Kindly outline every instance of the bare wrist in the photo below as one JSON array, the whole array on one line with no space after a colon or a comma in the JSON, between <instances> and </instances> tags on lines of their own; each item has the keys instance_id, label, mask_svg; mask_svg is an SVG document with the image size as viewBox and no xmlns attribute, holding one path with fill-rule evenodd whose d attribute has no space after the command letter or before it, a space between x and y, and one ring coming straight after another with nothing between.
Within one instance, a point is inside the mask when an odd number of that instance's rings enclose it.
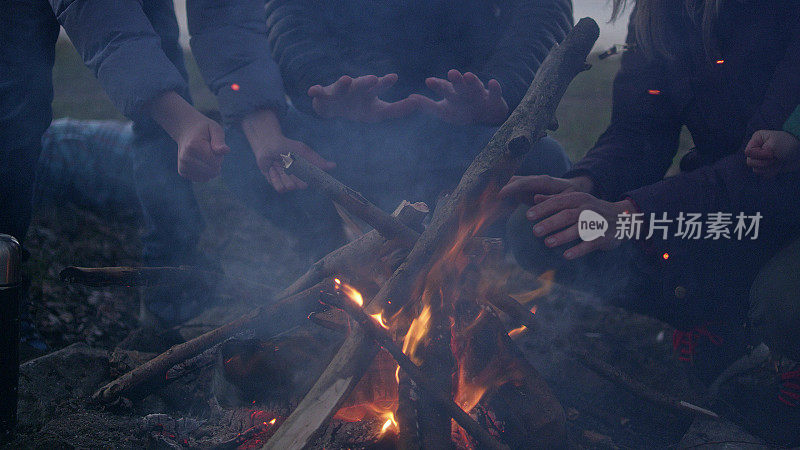
<instances>
[{"instance_id":1,"label":"bare wrist","mask_svg":"<svg viewBox=\"0 0 800 450\"><path fill-rule=\"evenodd\" d=\"M182 133L190 124L196 122L197 120L205 117L183 98L174 91L168 91L152 100L149 106L151 116L175 141L179 140Z\"/></svg>"},{"instance_id":2,"label":"bare wrist","mask_svg":"<svg viewBox=\"0 0 800 450\"><path fill-rule=\"evenodd\" d=\"M283 134L279 120L274 111L266 109L255 111L247 115L241 122L242 130L250 143L253 148L258 144L272 141L277 138L283 138Z\"/></svg>"}]
</instances>

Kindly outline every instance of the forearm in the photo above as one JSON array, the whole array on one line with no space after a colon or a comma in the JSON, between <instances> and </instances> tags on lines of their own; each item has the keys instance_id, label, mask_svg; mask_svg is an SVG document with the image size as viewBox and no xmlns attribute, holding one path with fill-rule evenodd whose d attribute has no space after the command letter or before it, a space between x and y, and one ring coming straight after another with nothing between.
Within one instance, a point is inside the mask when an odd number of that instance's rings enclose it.
<instances>
[{"instance_id":1,"label":"forearm","mask_svg":"<svg viewBox=\"0 0 800 450\"><path fill-rule=\"evenodd\" d=\"M256 111L246 116L241 123L242 130L252 148L260 148L280 137L284 137L279 120L274 111L267 109Z\"/></svg>"},{"instance_id":2,"label":"forearm","mask_svg":"<svg viewBox=\"0 0 800 450\"><path fill-rule=\"evenodd\" d=\"M200 112L174 91L169 91L153 99L147 107L151 117L177 142L178 142L183 131L187 129L193 124L204 117Z\"/></svg>"}]
</instances>

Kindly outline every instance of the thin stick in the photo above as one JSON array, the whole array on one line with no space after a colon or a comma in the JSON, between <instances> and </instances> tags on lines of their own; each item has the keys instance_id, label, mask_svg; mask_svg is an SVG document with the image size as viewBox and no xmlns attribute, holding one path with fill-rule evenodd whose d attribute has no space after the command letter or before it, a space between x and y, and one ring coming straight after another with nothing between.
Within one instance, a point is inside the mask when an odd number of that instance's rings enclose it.
<instances>
[{"instance_id":1,"label":"thin stick","mask_svg":"<svg viewBox=\"0 0 800 450\"><path fill-rule=\"evenodd\" d=\"M343 310L350 316L365 330L368 335L391 354L403 371L441 408L463 428L480 443L481 448L501 449L508 448L493 437L453 401L448 394L439 389L437 385L424 375L420 368L415 364L411 360L393 340L390 334L353 302L341 295L327 295L322 298L322 302Z\"/></svg>"},{"instance_id":2,"label":"thin stick","mask_svg":"<svg viewBox=\"0 0 800 450\"><path fill-rule=\"evenodd\" d=\"M692 415L701 415L712 418L720 418L717 413L657 391L632 378L627 374L621 370L607 363L592 356L587 352L570 352L582 363L633 394L650 402L667 408L677 412Z\"/></svg>"},{"instance_id":3,"label":"thin stick","mask_svg":"<svg viewBox=\"0 0 800 450\"><path fill-rule=\"evenodd\" d=\"M382 247L388 240L392 240L395 236L384 237L376 230L371 230L357 239L331 252L316 262L301 276L279 294L277 298L285 298L313 285L326 277L342 274L347 274L352 277L359 271L373 266ZM429 211L427 205L421 202L413 203L404 200L398 206L392 215L410 228L415 229L421 226L422 221Z\"/></svg>"},{"instance_id":4,"label":"thin stick","mask_svg":"<svg viewBox=\"0 0 800 450\"><path fill-rule=\"evenodd\" d=\"M326 279L311 288L295 295L272 304L259 307L235 320L183 343L175 345L163 353L105 385L92 395L94 400L107 402L140 389L145 385L152 386L166 382L166 375L171 367L202 352L210 347L248 327L258 324L262 328L266 322L274 323L273 327L288 328L305 320L307 315L319 307L318 298L320 292L333 289L334 284L332 279ZM281 320L274 320L279 316Z\"/></svg>"},{"instance_id":5,"label":"thin stick","mask_svg":"<svg viewBox=\"0 0 800 450\"><path fill-rule=\"evenodd\" d=\"M282 156L286 172L295 175L302 180L321 191L330 198L348 211L374 228L387 239L398 239L404 244L410 247L416 242L419 234L394 217L386 213L370 202L356 191L346 186L318 167L312 164L299 155L294 153Z\"/></svg>"}]
</instances>

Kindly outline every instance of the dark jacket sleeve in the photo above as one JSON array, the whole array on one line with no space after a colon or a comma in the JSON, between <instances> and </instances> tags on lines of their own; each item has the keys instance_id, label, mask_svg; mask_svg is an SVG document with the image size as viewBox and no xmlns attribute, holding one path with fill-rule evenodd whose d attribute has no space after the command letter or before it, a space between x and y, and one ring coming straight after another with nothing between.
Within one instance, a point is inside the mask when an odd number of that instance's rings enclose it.
<instances>
[{"instance_id":1,"label":"dark jacket sleeve","mask_svg":"<svg viewBox=\"0 0 800 450\"><path fill-rule=\"evenodd\" d=\"M493 78L499 81L503 91L503 95L511 111L517 106L525 94L540 65L554 44L561 42L573 25L572 2L568 0L517 0L500 2L500 9L505 25L505 30L498 41L494 52L484 68L478 75L484 83Z\"/></svg>"},{"instance_id":2,"label":"dark jacket sleeve","mask_svg":"<svg viewBox=\"0 0 800 450\"><path fill-rule=\"evenodd\" d=\"M187 12L192 51L209 88L217 97L221 113L226 121L236 121L254 110L269 108L281 113L285 110L285 99L279 71L269 52L263 1L259 0L187 0Z\"/></svg>"},{"instance_id":3,"label":"dark jacket sleeve","mask_svg":"<svg viewBox=\"0 0 800 450\"><path fill-rule=\"evenodd\" d=\"M138 0L49 0L58 20L62 25L87 66L93 71L112 101L125 115L134 120L142 120L150 117L144 107L154 98L167 91L188 92L187 83L162 50L159 37L145 15Z\"/></svg>"},{"instance_id":4,"label":"dark jacket sleeve","mask_svg":"<svg viewBox=\"0 0 800 450\"><path fill-rule=\"evenodd\" d=\"M618 200L624 192L659 181L667 171L678 148L681 125L679 114L672 99L679 94L670 92L664 69L659 64L649 61L640 52L633 50L623 54L621 67L614 81L612 118L610 125L592 149L564 176L569 177L584 175L592 179L599 196L608 200ZM633 26L629 26L628 41L633 42L634 36Z\"/></svg>"},{"instance_id":5,"label":"dark jacket sleeve","mask_svg":"<svg viewBox=\"0 0 800 450\"><path fill-rule=\"evenodd\" d=\"M340 45L326 26L319 7L310 0L269 0L266 5L268 37L274 59L278 63L287 91L295 107L305 112L313 113L310 99L307 94L308 88L316 84L325 85L331 84L341 76L347 74L352 76L359 75L346 61L350 59L343 56Z\"/></svg>"},{"instance_id":6,"label":"dark jacket sleeve","mask_svg":"<svg viewBox=\"0 0 800 450\"><path fill-rule=\"evenodd\" d=\"M773 180L766 180L753 174L746 164L746 158L741 150L708 166L675 176L657 183L634 190L627 194L636 201L643 212L663 212L674 213L680 210L692 212L709 212L720 211L735 212L760 210L766 220L770 218L774 220L792 218L798 220L797 198L800 193L800 175L796 173L781 176ZM780 130L800 100L800 83L798 79L800 72L800 17L795 17L793 37L782 60L777 67L761 104L748 125L747 139L758 129Z\"/></svg>"}]
</instances>

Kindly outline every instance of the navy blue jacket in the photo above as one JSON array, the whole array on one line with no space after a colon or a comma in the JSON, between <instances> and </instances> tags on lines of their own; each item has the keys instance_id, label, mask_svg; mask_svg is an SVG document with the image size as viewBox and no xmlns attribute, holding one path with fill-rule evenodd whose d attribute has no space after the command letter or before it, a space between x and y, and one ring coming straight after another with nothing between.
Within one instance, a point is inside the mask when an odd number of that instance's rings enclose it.
<instances>
[{"instance_id":1,"label":"navy blue jacket","mask_svg":"<svg viewBox=\"0 0 800 450\"><path fill-rule=\"evenodd\" d=\"M673 18L674 40L678 53L674 61L646 59L640 51L633 50L623 55L621 68L614 82L612 124L569 175L585 174L593 179L601 195L610 200L631 197L645 214L667 212L672 219L680 212L762 212L765 221L788 231L797 230L800 223L800 208L797 203L800 192L800 176L796 173L769 180L756 176L746 165L743 149L754 132L760 129L779 130L800 102L800 2L794 0L734 1L724 3L718 25L719 51L717 55L706 55L697 28L686 15ZM680 130L685 124L696 146L697 168L662 180L676 154ZM634 42L634 28L630 25L628 42Z\"/></svg>"},{"instance_id":2,"label":"navy blue jacket","mask_svg":"<svg viewBox=\"0 0 800 450\"><path fill-rule=\"evenodd\" d=\"M162 48L162 39L167 35L177 42L177 24L152 21L145 12L155 2L172 3L166 0L50 0L56 16L87 65L95 74L113 102L125 115L137 121L148 117L144 107L157 96L171 90L188 97L187 82L179 68L172 64ZM228 120L236 120L257 109L265 108L284 109L285 102L279 71L269 56L262 0L186 0L192 50L207 84L217 97L223 117ZM164 27L170 31L164 35Z\"/></svg>"},{"instance_id":3,"label":"navy blue jacket","mask_svg":"<svg viewBox=\"0 0 800 450\"><path fill-rule=\"evenodd\" d=\"M287 91L296 107L311 113L310 101L306 94L309 87L316 84L328 85L341 76L379 75L394 72L399 74L399 83L384 97L388 100L397 100L415 92L428 93L423 80L428 77L444 77L449 69L475 72L485 84L491 77L500 81L507 104L513 109L524 95L537 69L552 46L563 39L572 25L572 6L570 0L350 0L269 0L267 4L269 39L275 59L279 64Z\"/></svg>"}]
</instances>

